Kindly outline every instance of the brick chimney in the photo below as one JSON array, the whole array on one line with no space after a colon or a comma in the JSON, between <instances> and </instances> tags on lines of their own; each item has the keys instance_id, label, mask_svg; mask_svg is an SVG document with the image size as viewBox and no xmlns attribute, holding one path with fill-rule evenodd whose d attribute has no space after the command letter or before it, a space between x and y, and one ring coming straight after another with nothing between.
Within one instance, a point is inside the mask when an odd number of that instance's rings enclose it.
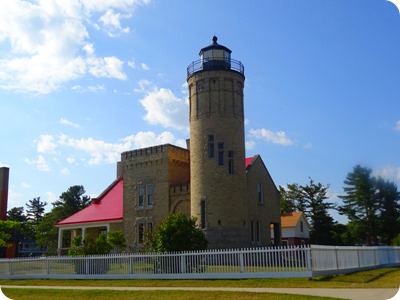
<instances>
[{"instance_id":1,"label":"brick chimney","mask_svg":"<svg viewBox=\"0 0 400 300\"><path fill-rule=\"evenodd\" d=\"M7 211L8 195L9 175L9 168L7 167L1 167L0 170L0 220L6 220L7 218Z\"/></svg>"}]
</instances>

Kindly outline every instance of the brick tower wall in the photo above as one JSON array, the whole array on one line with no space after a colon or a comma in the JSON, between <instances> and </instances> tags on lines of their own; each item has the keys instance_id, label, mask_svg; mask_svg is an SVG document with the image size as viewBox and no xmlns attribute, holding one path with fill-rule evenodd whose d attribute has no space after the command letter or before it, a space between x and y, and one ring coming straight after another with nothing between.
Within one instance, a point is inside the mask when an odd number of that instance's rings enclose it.
<instances>
[{"instance_id":1,"label":"brick tower wall","mask_svg":"<svg viewBox=\"0 0 400 300\"><path fill-rule=\"evenodd\" d=\"M204 231L209 242L209 248L231 248L248 246L248 230L246 230L247 213L245 201L246 184L245 167L244 115L243 104L243 98L244 76L237 72L230 70L211 70L194 73L188 80L190 108L190 157L191 179L191 215L197 218L198 224L202 226L202 212L204 208L201 203L205 201L205 226ZM209 158L210 136L213 135L214 157ZM233 156L233 175L229 171L229 151ZM223 150L223 165L219 165L219 152ZM219 149L219 143L223 143L223 149Z\"/></svg>"}]
</instances>

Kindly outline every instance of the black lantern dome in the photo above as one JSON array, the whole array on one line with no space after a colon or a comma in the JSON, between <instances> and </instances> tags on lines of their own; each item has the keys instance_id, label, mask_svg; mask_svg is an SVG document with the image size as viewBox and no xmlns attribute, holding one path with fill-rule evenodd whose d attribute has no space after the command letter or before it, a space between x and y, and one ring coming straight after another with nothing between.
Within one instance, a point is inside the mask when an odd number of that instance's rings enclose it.
<instances>
[{"instance_id":1,"label":"black lantern dome","mask_svg":"<svg viewBox=\"0 0 400 300\"><path fill-rule=\"evenodd\" d=\"M244 67L240 61L235 60L231 58L232 51L227 47L217 43L218 38L214 35L212 39L212 44L201 49L199 53L200 57L200 60L196 61L189 65L188 70L188 78L195 73L200 71L219 70L230 70L235 71L241 73L244 77Z\"/></svg>"}]
</instances>

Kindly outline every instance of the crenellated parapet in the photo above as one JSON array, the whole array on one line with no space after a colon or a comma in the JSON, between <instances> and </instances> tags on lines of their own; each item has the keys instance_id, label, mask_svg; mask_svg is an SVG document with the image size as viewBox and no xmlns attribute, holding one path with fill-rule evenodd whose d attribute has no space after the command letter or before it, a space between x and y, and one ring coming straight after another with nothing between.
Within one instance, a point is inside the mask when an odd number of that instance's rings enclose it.
<instances>
[{"instance_id":1,"label":"crenellated parapet","mask_svg":"<svg viewBox=\"0 0 400 300\"><path fill-rule=\"evenodd\" d=\"M190 193L190 185L188 182L187 184L183 184L171 185L170 188L170 192L169 192L171 196L185 195L189 193Z\"/></svg>"}]
</instances>

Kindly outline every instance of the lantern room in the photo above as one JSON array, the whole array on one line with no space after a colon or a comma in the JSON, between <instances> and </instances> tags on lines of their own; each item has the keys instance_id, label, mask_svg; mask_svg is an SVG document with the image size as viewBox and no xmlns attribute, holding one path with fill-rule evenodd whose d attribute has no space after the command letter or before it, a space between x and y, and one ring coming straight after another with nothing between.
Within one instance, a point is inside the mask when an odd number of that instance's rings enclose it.
<instances>
[{"instance_id":1,"label":"lantern room","mask_svg":"<svg viewBox=\"0 0 400 300\"><path fill-rule=\"evenodd\" d=\"M193 74L201 71L220 70L229 70L241 73L244 77L244 67L240 61L235 60L231 58L231 50L223 45L218 44L216 35L212 39L212 44L201 49L199 53L200 59L191 63L187 69L187 74L189 79Z\"/></svg>"},{"instance_id":2,"label":"lantern room","mask_svg":"<svg viewBox=\"0 0 400 300\"><path fill-rule=\"evenodd\" d=\"M217 43L218 38L214 35L212 39L213 43L206 47L201 49L199 54L203 65L203 70L216 69L230 69L231 53L232 51L226 47Z\"/></svg>"}]
</instances>

